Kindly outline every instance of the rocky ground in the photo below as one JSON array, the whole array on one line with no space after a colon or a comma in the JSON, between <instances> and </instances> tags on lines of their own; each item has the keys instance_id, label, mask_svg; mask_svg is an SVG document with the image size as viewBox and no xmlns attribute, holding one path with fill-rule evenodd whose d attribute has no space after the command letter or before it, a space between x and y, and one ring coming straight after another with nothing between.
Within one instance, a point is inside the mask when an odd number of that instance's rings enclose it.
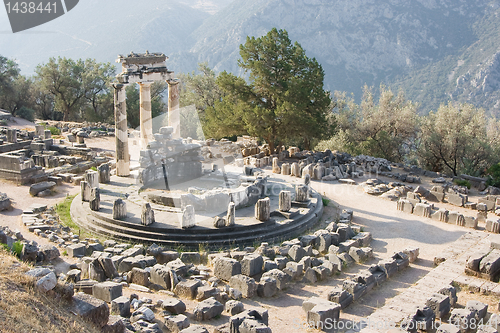
<instances>
[{"instance_id":1,"label":"rocky ground","mask_svg":"<svg viewBox=\"0 0 500 333\"><path fill-rule=\"evenodd\" d=\"M336 220L342 209L351 209L354 213L353 223L372 233L373 239L371 243L375 257L366 263L352 266L339 275L325 281L312 285L299 282L291 284L286 292L280 292L277 296L267 299L260 298L244 299L245 308L263 307L269 310L269 324L273 332L315 332L303 326L306 321L305 313L302 309L302 302L313 296L325 298L331 288L339 285L346 277L354 274L383 259L390 257L393 253L409 247L418 247L420 251L419 259L407 269L373 290L341 313L341 319L358 321L366 317L385 304L392 298L415 283L433 269L434 258L442 254L447 247L469 231L468 228L435 221L430 219L404 213L396 210L396 202L387 200L366 194L360 186L341 184L337 182L326 182L312 181L312 187L329 201L318 229L323 228L330 222ZM25 238L36 241L40 244L48 244L47 239L38 237L20 225L20 213L34 203L53 205L63 200L66 196L78 193L81 188L66 184L57 187L55 196L44 198L30 197L27 186L20 186L1 180L1 191L7 193L13 200L13 210L1 212L0 226L7 226L12 230L20 230ZM111 152L114 148L114 138L94 138L85 140L88 146ZM498 299L492 296L471 295L465 290L460 293L464 300L471 298L489 303L491 311L497 311ZM143 293L126 287L123 293L126 297L133 293L151 299L155 302L160 299L167 297L165 293ZM207 328L211 328L228 321L228 316L224 315L201 324ZM438 204L443 208L468 212L466 208L459 208L446 204ZM422 185L429 189L432 185L431 178L422 177ZM192 311L197 301L186 301L188 312ZM278 175L292 182L302 182L300 179ZM61 256L67 263L64 267L68 267L74 260ZM361 182L371 177L368 175L356 181ZM473 198L479 193L471 192L468 196ZM388 182L392 179L380 177ZM192 318L191 323L197 322ZM480 224L480 229L485 227Z\"/></svg>"}]
</instances>

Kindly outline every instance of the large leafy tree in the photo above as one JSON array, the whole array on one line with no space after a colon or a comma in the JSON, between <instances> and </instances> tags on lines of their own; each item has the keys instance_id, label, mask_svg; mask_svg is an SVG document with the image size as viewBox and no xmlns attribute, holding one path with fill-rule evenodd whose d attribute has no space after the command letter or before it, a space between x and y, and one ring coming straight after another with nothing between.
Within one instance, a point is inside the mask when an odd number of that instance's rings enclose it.
<instances>
[{"instance_id":1,"label":"large leafy tree","mask_svg":"<svg viewBox=\"0 0 500 333\"><path fill-rule=\"evenodd\" d=\"M432 112L422 120L421 144L419 151L419 156L424 166L437 171L447 171L457 175L461 173L477 174L485 171L492 161L493 156L491 143L487 135L487 121L484 111L469 104L454 105L451 103L440 106L437 112Z\"/></svg>"},{"instance_id":2,"label":"large leafy tree","mask_svg":"<svg viewBox=\"0 0 500 333\"><path fill-rule=\"evenodd\" d=\"M0 56L0 108L6 109L10 110L12 99L11 95L15 93L15 80L19 77L20 71L18 67L17 63L12 60L5 58L7 57Z\"/></svg>"},{"instance_id":3,"label":"large leafy tree","mask_svg":"<svg viewBox=\"0 0 500 333\"><path fill-rule=\"evenodd\" d=\"M60 57L57 59L51 58L48 63L38 66L36 70L36 79L39 83L42 90L54 97L55 109L62 112L64 121L74 120L84 117L83 110L89 103L95 112L99 112L97 104L107 100L100 97L109 93L109 83L114 72L110 64L96 63L94 59L81 60L83 59L75 60Z\"/></svg>"},{"instance_id":4,"label":"large leafy tree","mask_svg":"<svg viewBox=\"0 0 500 333\"><path fill-rule=\"evenodd\" d=\"M311 142L327 135L331 127L328 115L331 101L329 92L323 89L324 71L316 59L307 57L302 47L297 43L292 43L286 31L274 28L266 35L260 38L248 37L245 44L240 46L241 59L238 64L248 75L248 82L224 71L216 80L222 92L222 100L215 102L214 108L207 108L206 126L209 131L218 127L217 136L228 136L245 133L265 139L272 149L283 144L300 143L305 149L310 148Z\"/></svg>"},{"instance_id":5,"label":"large leafy tree","mask_svg":"<svg viewBox=\"0 0 500 333\"><path fill-rule=\"evenodd\" d=\"M419 128L419 120L417 112L417 105L406 99L402 90L395 94L390 89L381 84L378 104L371 89L365 86L362 100L359 105L355 103L352 97L348 97L345 93L336 92L334 100L334 111L336 118L338 131L331 139L320 142L316 148L346 151L352 154L365 154L384 158L396 162L401 162L414 147Z\"/></svg>"}]
</instances>

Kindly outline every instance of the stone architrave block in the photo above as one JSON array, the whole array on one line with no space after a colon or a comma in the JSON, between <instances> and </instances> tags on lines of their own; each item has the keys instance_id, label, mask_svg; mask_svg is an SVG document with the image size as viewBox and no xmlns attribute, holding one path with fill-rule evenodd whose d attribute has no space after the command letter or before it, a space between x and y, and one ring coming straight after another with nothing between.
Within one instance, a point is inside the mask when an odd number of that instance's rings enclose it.
<instances>
[{"instance_id":1,"label":"stone architrave block","mask_svg":"<svg viewBox=\"0 0 500 333\"><path fill-rule=\"evenodd\" d=\"M449 217L449 211L445 209L440 209L436 211L433 211L431 214L431 219L442 222L448 223Z\"/></svg>"},{"instance_id":2,"label":"stone architrave block","mask_svg":"<svg viewBox=\"0 0 500 333\"><path fill-rule=\"evenodd\" d=\"M88 321L94 324L99 328L103 327L107 324L109 316L109 308L106 302L89 295L83 293L79 293L73 296L73 301L70 310L78 316L84 320Z\"/></svg>"},{"instance_id":3,"label":"stone architrave block","mask_svg":"<svg viewBox=\"0 0 500 333\"><path fill-rule=\"evenodd\" d=\"M98 283L93 285L93 296L104 301L109 303L113 300L121 296L122 296L122 285L118 283L112 282L107 281L107 282Z\"/></svg>"},{"instance_id":4,"label":"stone architrave block","mask_svg":"<svg viewBox=\"0 0 500 333\"><path fill-rule=\"evenodd\" d=\"M487 219L486 222L486 231L493 233L500 233L500 221L497 219Z\"/></svg>"},{"instance_id":5,"label":"stone architrave block","mask_svg":"<svg viewBox=\"0 0 500 333\"><path fill-rule=\"evenodd\" d=\"M414 209L413 205L409 200L405 199L400 199L397 203L397 210L412 214Z\"/></svg>"},{"instance_id":6,"label":"stone architrave block","mask_svg":"<svg viewBox=\"0 0 500 333\"><path fill-rule=\"evenodd\" d=\"M469 228L476 229L477 229L478 223L478 221L476 217L468 216L464 216L464 226Z\"/></svg>"},{"instance_id":7,"label":"stone architrave block","mask_svg":"<svg viewBox=\"0 0 500 333\"><path fill-rule=\"evenodd\" d=\"M463 194L448 193L446 196L446 200L451 204L456 206L463 207L464 205L468 200L467 201L467 196L461 195Z\"/></svg>"},{"instance_id":8,"label":"stone architrave block","mask_svg":"<svg viewBox=\"0 0 500 333\"><path fill-rule=\"evenodd\" d=\"M461 226L465 226L465 220L464 215L456 211L452 211L450 212L449 213L449 217L448 219L449 223L454 224Z\"/></svg>"},{"instance_id":9,"label":"stone architrave block","mask_svg":"<svg viewBox=\"0 0 500 333\"><path fill-rule=\"evenodd\" d=\"M328 323L332 324L339 321L341 306L340 304L331 302L327 300L317 297L312 297L307 300L303 302L302 306L303 310L307 313L307 322L310 326L312 323L315 328L322 329L326 328Z\"/></svg>"},{"instance_id":10,"label":"stone architrave block","mask_svg":"<svg viewBox=\"0 0 500 333\"><path fill-rule=\"evenodd\" d=\"M130 301L129 297L121 296L117 298L116 298L111 301L111 313L114 314L122 316L120 317L125 317L125 318L130 316Z\"/></svg>"},{"instance_id":11,"label":"stone architrave block","mask_svg":"<svg viewBox=\"0 0 500 333\"><path fill-rule=\"evenodd\" d=\"M263 262L263 258L261 255L255 254L250 254L245 256L244 256L240 263L241 263L241 274L248 276L254 276L259 274L262 272Z\"/></svg>"},{"instance_id":12,"label":"stone architrave block","mask_svg":"<svg viewBox=\"0 0 500 333\"><path fill-rule=\"evenodd\" d=\"M196 299L197 293L197 289L202 285L200 281L196 280L186 280L178 283L175 287L174 292L180 297L192 299Z\"/></svg>"},{"instance_id":13,"label":"stone architrave block","mask_svg":"<svg viewBox=\"0 0 500 333\"><path fill-rule=\"evenodd\" d=\"M244 275L240 274L239 275L235 275L230 278L229 283L230 287L239 290L244 298L251 298L256 295L257 289L257 285L254 279Z\"/></svg>"},{"instance_id":14,"label":"stone architrave block","mask_svg":"<svg viewBox=\"0 0 500 333\"><path fill-rule=\"evenodd\" d=\"M413 214L419 216L430 218L431 216L431 205L422 203L417 203L415 206Z\"/></svg>"},{"instance_id":15,"label":"stone architrave block","mask_svg":"<svg viewBox=\"0 0 500 333\"><path fill-rule=\"evenodd\" d=\"M291 281L291 279L289 275L278 269L273 269L264 273L261 278L265 278L269 277L272 278L276 280L276 285L279 290L284 290L289 282Z\"/></svg>"},{"instance_id":16,"label":"stone architrave block","mask_svg":"<svg viewBox=\"0 0 500 333\"><path fill-rule=\"evenodd\" d=\"M202 321L209 320L221 314L224 310L224 305L219 302L213 297L211 297L197 304L193 311L194 318L198 321Z\"/></svg>"},{"instance_id":17,"label":"stone architrave block","mask_svg":"<svg viewBox=\"0 0 500 333\"><path fill-rule=\"evenodd\" d=\"M228 281L232 278L230 277L241 274L242 270L241 263L234 259L222 257L217 259L214 264L214 275L218 278L224 281Z\"/></svg>"}]
</instances>

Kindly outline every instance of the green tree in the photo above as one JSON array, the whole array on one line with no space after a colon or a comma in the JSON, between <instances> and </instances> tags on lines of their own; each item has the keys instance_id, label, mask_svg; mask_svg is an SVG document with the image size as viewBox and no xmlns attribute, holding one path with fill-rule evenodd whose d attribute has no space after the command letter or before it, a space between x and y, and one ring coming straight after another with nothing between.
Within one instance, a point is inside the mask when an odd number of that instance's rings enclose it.
<instances>
[{"instance_id":1,"label":"green tree","mask_svg":"<svg viewBox=\"0 0 500 333\"><path fill-rule=\"evenodd\" d=\"M100 101L103 102L100 98L100 94L106 94L108 89L104 86L109 83L114 72L110 64L97 63L92 59L84 60L80 59L76 61L69 59L60 57L57 59L51 58L47 64L39 65L36 70L36 77L43 92L53 95L56 110L60 110L63 114L63 121L76 120L84 117L83 110L90 104L95 112Z\"/></svg>"},{"instance_id":2,"label":"green tree","mask_svg":"<svg viewBox=\"0 0 500 333\"><path fill-rule=\"evenodd\" d=\"M0 108L6 109L10 111L11 95L15 92L14 83L16 79L20 74L20 71L18 67L17 63L12 60L5 58L7 57L0 56Z\"/></svg>"},{"instance_id":3,"label":"green tree","mask_svg":"<svg viewBox=\"0 0 500 333\"><path fill-rule=\"evenodd\" d=\"M273 152L274 147L299 141L306 149L310 148L311 141L322 138L331 130L331 124L328 120L328 113L331 100L329 92L323 89L324 73L322 67L315 59L308 58L299 43L292 44L286 31L274 28L266 35L260 38L248 37L245 44L240 46L241 60L237 63L249 76L249 82L230 74L223 72L216 78L223 95L221 101L216 101L211 111L207 113L207 128L214 128L218 125L214 121L226 119L223 128L218 131L219 135L228 136L234 133L252 135L265 139Z\"/></svg>"},{"instance_id":4,"label":"green tree","mask_svg":"<svg viewBox=\"0 0 500 333\"><path fill-rule=\"evenodd\" d=\"M371 88L365 87L361 104L356 104L352 97L348 97L345 93L335 92L333 109L338 128L338 132L330 139L319 143L316 149L327 149L345 151L352 154L364 154L377 157L381 157L396 162L401 162L414 147L419 128L419 119L417 113L417 105L406 99L402 90L396 96L390 89L381 84L379 100L377 104Z\"/></svg>"},{"instance_id":5,"label":"green tree","mask_svg":"<svg viewBox=\"0 0 500 333\"><path fill-rule=\"evenodd\" d=\"M111 91L111 82L115 74L115 70L111 63L105 63L101 64L92 59L88 59L85 63L85 69L83 75L83 87L85 87L85 93L84 97L87 103L87 106L85 111L86 119L89 119L99 121L108 121L113 118L114 110L114 97Z\"/></svg>"},{"instance_id":6,"label":"green tree","mask_svg":"<svg viewBox=\"0 0 500 333\"><path fill-rule=\"evenodd\" d=\"M435 171L447 171L457 175L461 173L476 174L483 173L491 163L492 155L492 149L487 136L487 120L483 109L479 109L470 104L453 105L450 101L447 105L442 104L436 112L430 112L428 116L423 118L421 134L421 143L418 152L421 161L424 166Z\"/></svg>"}]
</instances>

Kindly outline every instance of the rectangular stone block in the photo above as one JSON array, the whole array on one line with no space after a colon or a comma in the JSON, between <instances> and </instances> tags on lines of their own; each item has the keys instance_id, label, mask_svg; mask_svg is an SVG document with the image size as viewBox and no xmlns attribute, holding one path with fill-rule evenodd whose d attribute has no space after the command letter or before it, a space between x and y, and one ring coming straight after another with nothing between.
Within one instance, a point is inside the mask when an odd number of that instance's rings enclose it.
<instances>
[{"instance_id":1,"label":"rectangular stone block","mask_svg":"<svg viewBox=\"0 0 500 333\"><path fill-rule=\"evenodd\" d=\"M118 283L111 282L107 281L109 282L104 282L93 285L93 296L106 302L110 302L118 297L122 296L122 285Z\"/></svg>"}]
</instances>

